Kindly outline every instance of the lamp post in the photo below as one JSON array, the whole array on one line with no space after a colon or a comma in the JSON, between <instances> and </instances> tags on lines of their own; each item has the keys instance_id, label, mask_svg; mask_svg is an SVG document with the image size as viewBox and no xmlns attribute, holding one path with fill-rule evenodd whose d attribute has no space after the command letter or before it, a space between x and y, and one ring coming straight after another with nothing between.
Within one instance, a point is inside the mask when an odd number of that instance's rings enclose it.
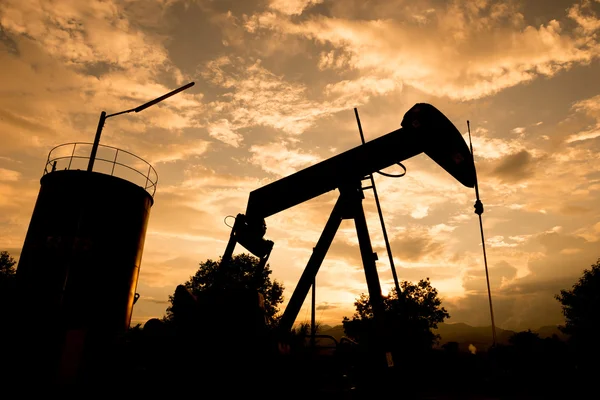
<instances>
[{"instance_id":1,"label":"lamp post","mask_svg":"<svg viewBox=\"0 0 600 400\"><path fill-rule=\"evenodd\" d=\"M112 117L123 114L133 112L139 112L168 98L176 94L193 86L196 82L191 82L164 95L157 98L141 105L135 108L107 115L105 111L102 111L100 117L94 141L91 152L87 170L90 173L93 169L94 163L103 127L106 119Z\"/></svg>"}]
</instances>

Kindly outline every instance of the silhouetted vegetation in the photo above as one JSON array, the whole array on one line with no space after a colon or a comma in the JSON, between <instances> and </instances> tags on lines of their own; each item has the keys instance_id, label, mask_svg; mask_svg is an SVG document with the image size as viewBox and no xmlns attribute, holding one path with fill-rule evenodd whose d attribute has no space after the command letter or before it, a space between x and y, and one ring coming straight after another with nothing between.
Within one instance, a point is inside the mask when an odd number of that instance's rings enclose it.
<instances>
[{"instance_id":1,"label":"silhouetted vegetation","mask_svg":"<svg viewBox=\"0 0 600 400\"><path fill-rule=\"evenodd\" d=\"M233 257L226 268L219 268L220 261L216 261L209 259L201 263L197 273L182 285L195 297L197 302L209 304L213 307L219 306L217 301L223 301L223 297L229 297L236 293L246 292L247 293L254 292L262 294L262 305L267 324L271 325L275 323L280 304L283 302L283 285L277 281L271 281L270 276L272 272L268 263L263 269L258 268L259 259L247 254L240 254ZM169 299L171 305L167 309L165 320L169 322L174 322L181 317L180 313L184 313L186 299L178 295L177 290Z\"/></svg>"},{"instance_id":2,"label":"silhouetted vegetation","mask_svg":"<svg viewBox=\"0 0 600 400\"><path fill-rule=\"evenodd\" d=\"M368 387L368 391L376 390L377 386L386 385L380 380L384 371L373 366L381 363L374 354L383 350L391 352L395 365L394 370L399 378L413 380L421 376L418 372L426 367L431 357L431 351L438 338L432 331L449 316L448 312L443 308L436 289L432 287L428 278L415 283L404 281L400 284L401 292L397 293L394 288L384 300L384 338L378 330L368 295L362 294L355 302L356 311L352 318L345 317L342 321L346 335L357 342L360 348L355 361L357 365L356 378L361 386Z\"/></svg>"},{"instance_id":3,"label":"silhouetted vegetation","mask_svg":"<svg viewBox=\"0 0 600 400\"><path fill-rule=\"evenodd\" d=\"M0 279L4 280L6 278L11 278L15 276L16 270L13 266L17 263L12 256L6 251L2 251L0 254Z\"/></svg>"},{"instance_id":4,"label":"silhouetted vegetation","mask_svg":"<svg viewBox=\"0 0 600 400\"><path fill-rule=\"evenodd\" d=\"M562 329L569 340L529 330L516 332L502 330L502 341L489 348L480 341L476 344L456 341L458 336L440 346L436 327L450 317L428 278L415 283L402 282L400 294L393 290L384 298L386 330L394 359L394 368L385 368L375 343L381 340L374 329L372 309L367 295L361 295L355 302L356 311L352 318L345 317L341 326L330 327L319 324L314 348L310 339L310 323L299 323L287 336L277 330L277 318L282 301L283 285L270 279L270 267L259 270L257 258L241 253L225 268L220 268L218 261L208 260L201 263L197 272L170 297L171 304L165 317L134 326L123 336L116 339L103 359L107 364L93 370L94 376L80 382L100 388L129 386L131 394L153 394L158 383L168 385L170 393L216 393L225 398L241 395L268 398L290 397L371 398L379 394L410 398L490 398L575 398L590 389L595 381L598 345L593 337L598 327L600 280L600 260L584 273L571 290L563 290L556 298L563 306L566 322ZM0 279L3 311L10 309L11 291L15 283L15 260L6 252L0 252ZM10 376L11 366L4 361L1 376ZM474 339L488 332L472 328ZM457 332L467 332L467 324L457 324ZM3 329L3 344L11 342Z\"/></svg>"},{"instance_id":5,"label":"silhouetted vegetation","mask_svg":"<svg viewBox=\"0 0 600 400\"><path fill-rule=\"evenodd\" d=\"M16 271L15 267L16 262L7 251L2 251L0 254L0 324L5 323L9 323L15 308L14 300L16 288Z\"/></svg>"},{"instance_id":6,"label":"silhouetted vegetation","mask_svg":"<svg viewBox=\"0 0 600 400\"><path fill-rule=\"evenodd\" d=\"M437 341L439 337L431 331L440 323L451 316L441 304L437 290L431 286L429 279L424 279L415 284L407 281L400 282L401 291L399 295L394 288L384 300L385 314L385 323L397 352L414 354L425 351L430 350ZM343 325L347 336L362 344L378 339L374 337L376 333L374 328L373 312L368 295L362 294L355 303L356 311L351 320L344 316Z\"/></svg>"},{"instance_id":7,"label":"silhouetted vegetation","mask_svg":"<svg viewBox=\"0 0 600 400\"><path fill-rule=\"evenodd\" d=\"M6 251L1 251L0 254L0 348L0 379L3 377L9 377L12 369L14 369L14 363L12 362L14 354L15 330L14 330L16 311L16 271L15 267L16 263L15 259Z\"/></svg>"},{"instance_id":8,"label":"silhouetted vegetation","mask_svg":"<svg viewBox=\"0 0 600 400\"><path fill-rule=\"evenodd\" d=\"M244 253L233 257L227 265L220 267L220 261L208 260L201 263L196 273L187 281L175 289L164 319L149 319L141 330L137 327L131 329L128 335L130 354L134 361L134 376L148 384L160 379L182 386L201 379L204 391L218 390L224 398L235 394L254 393L267 382L263 372L277 351L277 343L272 338L280 305L283 300L283 287L279 282L270 280L271 270L268 264L261 269L257 258ZM233 384L222 385L224 380Z\"/></svg>"},{"instance_id":9,"label":"silhouetted vegetation","mask_svg":"<svg viewBox=\"0 0 600 400\"><path fill-rule=\"evenodd\" d=\"M570 342L577 354L580 364L599 370L598 363L600 355L600 342L597 335L600 330L600 258L591 268L584 270L583 274L576 284L569 290L562 290L555 298L561 303L566 322L560 329L570 337Z\"/></svg>"}]
</instances>

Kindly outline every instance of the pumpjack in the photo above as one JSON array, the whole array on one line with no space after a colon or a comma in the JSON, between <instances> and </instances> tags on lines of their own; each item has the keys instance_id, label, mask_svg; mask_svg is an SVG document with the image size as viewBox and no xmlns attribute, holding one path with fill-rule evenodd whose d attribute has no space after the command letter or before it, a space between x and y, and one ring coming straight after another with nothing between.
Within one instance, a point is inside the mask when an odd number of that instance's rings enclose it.
<instances>
[{"instance_id":1,"label":"pumpjack","mask_svg":"<svg viewBox=\"0 0 600 400\"><path fill-rule=\"evenodd\" d=\"M264 238L266 231L265 218L309 200L332 190L339 190L339 197L287 306L280 321L279 328L284 331L290 331L338 229L343 219L354 219L370 299L376 322L382 332L383 302L380 283L375 264L376 256L373 252L362 203L364 197L362 181L371 174L415 156L423 152L467 188L473 188L476 180L475 168L472 155L459 131L445 115L430 104L417 103L404 116L399 129L250 192L245 214L237 214L220 266L226 267L238 243L260 259L259 267L264 267L275 243Z\"/></svg>"},{"instance_id":2,"label":"pumpjack","mask_svg":"<svg viewBox=\"0 0 600 400\"><path fill-rule=\"evenodd\" d=\"M477 182L472 154L459 131L445 115L430 104L417 103L403 117L400 128L375 139L250 192L245 213L239 213L236 217L219 268L225 269L230 265L236 245L240 244L260 260L257 267L261 269L265 267L274 245L273 241L266 239L266 218L333 190L339 190L339 196L312 253L274 332L267 328L261 311L262 295L243 288L223 288L210 300L199 299L183 286L176 288L175 297L187 312L183 320L190 325L182 332L191 332L193 343L211 343L202 354L205 361L211 360L211 372L217 376L222 372L245 378L249 386L261 381L259 377L264 367L274 362L269 368L278 372L284 389L288 369L279 366L289 358L279 356L285 347L296 318L342 221L349 218L354 220L370 300L373 312L375 333L380 340L368 352L368 363L376 368L367 367L366 372L384 376L375 371L391 371L394 364L391 352L391 339L387 333L384 318L384 301L376 265L377 256L373 251L363 207L364 192L363 181L374 173L415 156L424 153L466 187L473 188ZM220 326L218 336L212 336L205 327ZM186 353L197 345L189 346L183 341ZM239 339L240 327L246 327L243 331L244 340ZM271 346L274 342L278 343L277 350ZM232 372L233 365L237 372Z\"/></svg>"}]
</instances>

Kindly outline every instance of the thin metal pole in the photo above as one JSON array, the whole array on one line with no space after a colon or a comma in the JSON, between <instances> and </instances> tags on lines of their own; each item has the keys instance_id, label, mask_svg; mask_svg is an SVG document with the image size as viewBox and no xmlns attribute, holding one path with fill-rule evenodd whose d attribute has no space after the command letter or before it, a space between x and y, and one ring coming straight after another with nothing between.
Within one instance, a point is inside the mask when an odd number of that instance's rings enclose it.
<instances>
[{"instance_id":1,"label":"thin metal pole","mask_svg":"<svg viewBox=\"0 0 600 400\"><path fill-rule=\"evenodd\" d=\"M114 171L116 163L116 162L118 155L119 149L116 149L115 156L113 162L112 170L111 171L111 176L114 175Z\"/></svg>"},{"instance_id":2,"label":"thin metal pole","mask_svg":"<svg viewBox=\"0 0 600 400\"><path fill-rule=\"evenodd\" d=\"M146 185L148 185L149 177L151 170L151 165L149 165L148 171L147 175L144 189L145 189L149 186Z\"/></svg>"},{"instance_id":3,"label":"thin metal pole","mask_svg":"<svg viewBox=\"0 0 600 400\"><path fill-rule=\"evenodd\" d=\"M70 168L74 155L76 149L77 143L74 143L74 144L70 160L68 165L67 170L70 170Z\"/></svg>"},{"instance_id":4,"label":"thin metal pole","mask_svg":"<svg viewBox=\"0 0 600 400\"><path fill-rule=\"evenodd\" d=\"M374 179L373 174L370 174L371 186L373 190L375 200L385 242L387 252L394 281L397 296L401 295L400 294L400 288L392 253L386 229L384 220ZM362 144L365 144L365 141L361 123L358 113L357 108L354 108L354 110L358 126Z\"/></svg>"},{"instance_id":5,"label":"thin metal pole","mask_svg":"<svg viewBox=\"0 0 600 400\"><path fill-rule=\"evenodd\" d=\"M493 309L491 292L488 268L485 244L484 231L483 232L482 215L483 211L484 211L482 202L480 201L476 171L475 169L475 188L476 194L475 213L478 214L481 236L483 253L487 287L488 293L490 313L491 318L492 330L493 346L497 345L496 344L496 331L495 326ZM467 121L470 149L472 155L474 154L472 144L470 127L470 123L471 122Z\"/></svg>"},{"instance_id":6,"label":"thin metal pole","mask_svg":"<svg viewBox=\"0 0 600 400\"><path fill-rule=\"evenodd\" d=\"M52 149L49 154L48 152L47 162L45 166L43 175L45 175L49 172L47 170L48 166L49 162L50 164L50 156L52 152Z\"/></svg>"},{"instance_id":7,"label":"thin metal pole","mask_svg":"<svg viewBox=\"0 0 600 400\"><path fill-rule=\"evenodd\" d=\"M314 350L315 345L316 325L316 274L313 279L312 287L311 316L311 346Z\"/></svg>"},{"instance_id":8,"label":"thin metal pole","mask_svg":"<svg viewBox=\"0 0 600 400\"><path fill-rule=\"evenodd\" d=\"M107 115L105 111L102 111L100 117L94 141L91 152L87 171L90 172L92 171L103 127L106 119L112 117L127 113L134 112L139 112L172 96L195 85L194 81L187 84L164 95L157 98L141 105L135 108L111 114Z\"/></svg>"},{"instance_id":9,"label":"thin metal pole","mask_svg":"<svg viewBox=\"0 0 600 400\"><path fill-rule=\"evenodd\" d=\"M106 112L102 110L100 117L94 141L91 152L87 170L88 172L92 172L100 139L102 131L106 118Z\"/></svg>"}]
</instances>

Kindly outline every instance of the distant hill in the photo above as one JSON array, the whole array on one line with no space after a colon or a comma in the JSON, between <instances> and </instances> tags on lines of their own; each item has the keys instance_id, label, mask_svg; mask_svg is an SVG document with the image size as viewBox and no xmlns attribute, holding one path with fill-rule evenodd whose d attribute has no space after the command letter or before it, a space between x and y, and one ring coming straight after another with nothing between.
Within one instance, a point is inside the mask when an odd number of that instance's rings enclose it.
<instances>
[{"instance_id":1,"label":"distant hill","mask_svg":"<svg viewBox=\"0 0 600 400\"><path fill-rule=\"evenodd\" d=\"M475 346L478 350L485 351L492 345L492 335L491 326L481 327L475 327L462 323L457 323L451 324L441 323L435 331L441 338L439 344L440 346L449 342L458 342L460 350L468 351L469 345ZM556 335L561 339L565 340L565 336L558 328L558 326L545 326L531 332L537 333L541 339L548 338ZM508 344L508 339L518 331L508 330L496 327L496 335L498 344Z\"/></svg>"},{"instance_id":2,"label":"distant hill","mask_svg":"<svg viewBox=\"0 0 600 400\"><path fill-rule=\"evenodd\" d=\"M319 331L318 333L321 334L325 335L329 335L333 337L338 341L344 336L345 336L343 325L337 325L333 327L332 327L328 325L323 325Z\"/></svg>"},{"instance_id":3,"label":"distant hill","mask_svg":"<svg viewBox=\"0 0 600 400\"><path fill-rule=\"evenodd\" d=\"M458 342L460 350L468 351L469 345L473 345L480 351L486 351L492 344L492 337L491 326L476 327L463 323L452 323L454 324L441 323L434 332L441 336L439 346L449 342ZM331 325L322 325L319 330L319 334L330 335L339 341L341 337L345 336L343 325L329 326ZM545 326L531 332L537 333L542 338L548 338L556 335L563 340L567 337L558 329L558 326ZM501 344L507 344L510 337L517 332L496 327L497 342Z\"/></svg>"},{"instance_id":4,"label":"distant hill","mask_svg":"<svg viewBox=\"0 0 600 400\"><path fill-rule=\"evenodd\" d=\"M544 326L535 331L535 332L539 334L540 338L548 338L554 336L552 335L557 335L560 339L564 340L568 337L567 336L559 330L558 326L550 325L552 326Z\"/></svg>"},{"instance_id":5,"label":"distant hill","mask_svg":"<svg viewBox=\"0 0 600 400\"><path fill-rule=\"evenodd\" d=\"M492 335L491 326L483 327L474 327L464 323L456 323L452 324L440 323L434 332L441 336L439 346L449 342L458 342L460 350L467 351L470 345L474 345L477 350L487 350L492 344ZM497 327L496 332L497 342L501 344L507 344L510 337L517 332L510 330L505 330Z\"/></svg>"}]
</instances>

